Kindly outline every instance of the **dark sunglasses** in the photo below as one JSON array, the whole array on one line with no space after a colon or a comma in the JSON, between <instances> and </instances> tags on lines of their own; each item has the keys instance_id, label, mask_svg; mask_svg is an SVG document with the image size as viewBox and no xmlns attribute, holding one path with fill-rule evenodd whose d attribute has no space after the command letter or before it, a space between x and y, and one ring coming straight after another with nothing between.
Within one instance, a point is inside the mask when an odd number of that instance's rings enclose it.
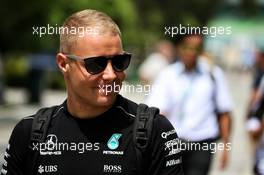
<instances>
[{"instance_id":1,"label":"dark sunglasses","mask_svg":"<svg viewBox=\"0 0 264 175\"><path fill-rule=\"evenodd\" d=\"M109 59L110 61L111 59L113 69L117 72L121 72L125 70L129 66L131 58L132 55L129 53L123 53L123 54L108 56L100 56L85 58L84 59L80 57L73 55L64 55L67 57L73 60L79 60L84 61L87 72L94 75L94 74L98 74L104 71L107 65Z\"/></svg>"}]
</instances>

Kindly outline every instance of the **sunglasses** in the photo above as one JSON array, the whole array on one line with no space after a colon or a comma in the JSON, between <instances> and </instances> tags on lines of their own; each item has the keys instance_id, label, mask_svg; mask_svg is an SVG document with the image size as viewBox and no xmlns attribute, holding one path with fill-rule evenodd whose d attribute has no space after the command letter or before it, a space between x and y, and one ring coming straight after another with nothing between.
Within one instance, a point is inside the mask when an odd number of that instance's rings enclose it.
<instances>
[{"instance_id":1,"label":"sunglasses","mask_svg":"<svg viewBox=\"0 0 264 175\"><path fill-rule=\"evenodd\" d=\"M100 56L85 58L84 59L80 57L73 55L64 55L70 59L84 61L85 65L85 67L88 73L93 74L93 75L98 74L104 71L107 65L109 59L110 61L111 59L113 69L117 72L121 72L125 70L129 66L132 54L128 53L124 52L126 53L116 55L108 56Z\"/></svg>"}]
</instances>

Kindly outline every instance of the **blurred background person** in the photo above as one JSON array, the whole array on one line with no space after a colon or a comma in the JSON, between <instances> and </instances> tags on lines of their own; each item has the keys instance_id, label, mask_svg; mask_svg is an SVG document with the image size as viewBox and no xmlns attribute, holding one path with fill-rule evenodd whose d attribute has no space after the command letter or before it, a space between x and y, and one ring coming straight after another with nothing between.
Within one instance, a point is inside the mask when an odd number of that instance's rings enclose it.
<instances>
[{"instance_id":1,"label":"blurred background person","mask_svg":"<svg viewBox=\"0 0 264 175\"><path fill-rule=\"evenodd\" d=\"M42 94L44 89L47 85L45 77L45 74L49 71L53 70L52 71L56 70L55 54L45 53L40 53L36 54L33 54L29 55L29 62L28 81L27 87L28 95L28 103L31 104L37 104L35 105L41 104L42 100Z\"/></svg>"},{"instance_id":2,"label":"blurred background person","mask_svg":"<svg viewBox=\"0 0 264 175\"><path fill-rule=\"evenodd\" d=\"M255 110L257 110L259 107L261 99L263 99L263 95L262 92L261 87L260 87L264 72L264 50L259 48L256 53L255 60L255 65L253 71L253 82L251 88L250 97L249 95L249 100L246 113L246 120L253 121L252 118L255 119L252 116ZM255 150L256 144L256 140L254 136L256 135L254 129L253 129L252 133L248 127L252 143L252 145L254 148ZM248 123L253 123L251 122L250 122Z\"/></svg>"},{"instance_id":3,"label":"blurred background person","mask_svg":"<svg viewBox=\"0 0 264 175\"><path fill-rule=\"evenodd\" d=\"M223 169L226 167L228 160L228 152L227 145L229 141L231 122L230 113L232 109L232 104L224 74L220 68L216 66L212 67L203 59L198 58L202 52L203 44L203 36L194 34L192 35L184 35L180 38L179 61L169 66L162 72L154 83L154 89L150 94L147 100L147 105L159 107L164 115L168 117L178 133L180 138L186 143L190 145L192 144L209 145L216 142L220 135L221 141L225 144L221 157L220 168ZM188 148L183 151L183 166L185 175L204 175L208 173L212 158L212 154L210 149L206 150L200 149Z\"/></svg>"},{"instance_id":4,"label":"blurred background person","mask_svg":"<svg viewBox=\"0 0 264 175\"><path fill-rule=\"evenodd\" d=\"M256 96L255 100L252 104L249 116L246 124L249 135L253 144L254 156L254 166L253 171L255 175L264 175L264 120L263 116L264 112L264 77L262 76L260 83L256 91Z\"/></svg>"},{"instance_id":5,"label":"blurred background person","mask_svg":"<svg viewBox=\"0 0 264 175\"><path fill-rule=\"evenodd\" d=\"M258 49L260 50L257 50L255 58L255 68L253 74L253 81L251 94L250 98L249 105L250 106L254 105L259 99L261 96L261 94L257 95L259 94L257 93L260 86L260 83L264 73L264 50L262 49ZM260 90L259 92L261 92Z\"/></svg>"},{"instance_id":6,"label":"blurred background person","mask_svg":"<svg viewBox=\"0 0 264 175\"><path fill-rule=\"evenodd\" d=\"M4 75L3 77L4 70L3 72L2 57L0 53L0 105L3 104L4 104Z\"/></svg>"},{"instance_id":7,"label":"blurred background person","mask_svg":"<svg viewBox=\"0 0 264 175\"><path fill-rule=\"evenodd\" d=\"M255 68L254 77L253 88L255 93L258 88L260 84L262 76L263 76L264 72L264 48L259 48L257 51L255 59Z\"/></svg>"},{"instance_id":8,"label":"blurred background person","mask_svg":"<svg viewBox=\"0 0 264 175\"><path fill-rule=\"evenodd\" d=\"M147 84L152 84L154 80L162 70L174 61L174 56L175 56L174 52L174 48L173 43L168 40L162 40L157 43L155 47L154 52L149 55L140 66L139 69L139 77L142 83Z\"/></svg>"}]
</instances>

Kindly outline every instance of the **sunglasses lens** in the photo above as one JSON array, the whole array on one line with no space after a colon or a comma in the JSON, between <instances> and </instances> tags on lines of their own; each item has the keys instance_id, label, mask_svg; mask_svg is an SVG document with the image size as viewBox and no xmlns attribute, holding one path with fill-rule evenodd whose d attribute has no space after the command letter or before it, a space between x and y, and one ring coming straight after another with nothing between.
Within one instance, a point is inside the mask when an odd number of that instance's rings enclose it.
<instances>
[{"instance_id":1,"label":"sunglasses lens","mask_svg":"<svg viewBox=\"0 0 264 175\"><path fill-rule=\"evenodd\" d=\"M83 60L85 61L85 67L88 73L89 72L91 74L97 74L103 71L105 68L107 64L107 59L103 57L100 57L96 58L87 59Z\"/></svg>"},{"instance_id":2,"label":"sunglasses lens","mask_svg":"<svg viewBox=\"0 0 264 175\"><path fill-rule=\"evenodd\" d=\"M113 60L112 58L112 63L114 70L119 72L123 71L129 66L131 58L131 54L125 54L121 55L118 55L114 56Z\"/></svg>"},{"instance_id":3,"label":"sunglasses lens","mask_svg":"<svg viewBox=\"0 0 264 175\"><path fill-rule=\"evenodd\" d=\"M86 70L91 74L97 74L102 72L106 68L108 60L106 57L102 56L98 57L84 59L85 65ZM131 54L124 54L120 55L116 55L111 58L112 62L113 69L118 72L124 71L129 65L130 64Z\"/></svg>"}]
</instances>

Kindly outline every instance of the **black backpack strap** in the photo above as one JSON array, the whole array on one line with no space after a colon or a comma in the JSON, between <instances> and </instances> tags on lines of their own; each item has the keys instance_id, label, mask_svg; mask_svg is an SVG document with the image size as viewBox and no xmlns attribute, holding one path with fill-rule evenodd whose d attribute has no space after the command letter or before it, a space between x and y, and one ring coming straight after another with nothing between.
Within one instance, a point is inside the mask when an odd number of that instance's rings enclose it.
<instances>
[{"instance_id":1,"label":"black backpack strap","mask_svg":"<svg viewBox=\"0 0 264 175\"><path fill-rule=\"evenodd\" d=\"M217 84L216 79L213 73L213 70L210 70L209 74L213 84L213 97L212 95L213 99L213 103L215 104L213 104L215 107L215 112L217 115L218 118L218 111L216 106L217 106L216 98L217 94Z\"/></svg>"},{"instance_id":2,"label":"black backpack strap","mask_svg":"<svg viewBox=\"0 0 264 175\"><path fill-rule=\"evenodd\" d=\"M36 167L39 155L39 150L33 150L34 147L33 146L37 144L45 142L46 137L48 132L48 129L52 119L53 115L57 113L57 111L59 108L59 106L52 106L54 107L47 108L43 108L38 111L37 112L34 117L32 125L29 147L32 152L31 156L32 164L30 165L31 169L31 174L35 174L37 167Z\"/></svg>"},{"instance_id":3,"label":"black backpack strap","mask_svg":"<svg viewBox=\"0 0 264 175\"><path fill-rule=\"evenodd\" d=\"M216 115L218 124L219 130L220 131L220 126L219 122L220 114L218 109L217 108L217 89L218 91L217 86L217 81L214 75L213 70L212 68L209 73L211 79L213 84L213 97L212 95L213 100L213 104L215 108L214 111ZM219 140L221 137L221 133L219 132L218 136L215 139L214 137L214 141Z\"/></svg>"},{"instance_id":4,"label":"black backpack strap","mask_svg":"<svg viewBox=\"0 0 264 175\"><path fill-rule=\"evenodd\" d=\"M139 104L137 111L136 117L134 122L133 137L133 141L135 145L136 154L137 158L137 167L140 174L143 174L143 164L146 163L143 159L145 153L149 145L151 137L153 125L154 118L158 113L159 115L159 110L158 108L150 107L144 104Z\"/></svg>"}]
</instances>

